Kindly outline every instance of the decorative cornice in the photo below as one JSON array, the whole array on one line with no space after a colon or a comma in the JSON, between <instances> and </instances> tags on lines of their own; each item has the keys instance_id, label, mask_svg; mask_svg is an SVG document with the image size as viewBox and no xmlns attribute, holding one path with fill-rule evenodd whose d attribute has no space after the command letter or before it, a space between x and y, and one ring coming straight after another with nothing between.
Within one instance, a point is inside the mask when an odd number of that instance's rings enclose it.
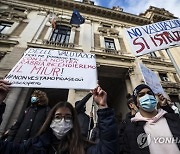
<instances>
[{"instance_id":1,"label":"decorative cornice","mask_svg":"<svg viewBox=\"0 0 180 154\"><path fill-rule=\"evenodd\" d=\"M145 17L146 17L150 19L152 23L153 22L157 22L161 21L168 20L176 18L178 17L176 17L171 13L163 8L159 8L152 6L151 6L144 12L146 13L142 13L138 16Z\"/></svg>"},{"instance_id":2,"label":"decorative cornice","mask_svg":"<svg viewBox=\"0 0 180 154\"><path fill-rule=\"evenodd\" d=\"M26 19L27 17L27 15L25 13L16 11L17 10L5 9L0 9L0 13L1 17L4 16L5 16L10 19L16 18L20 19L18 18Z\"/></svg>"},{"instance_id":3,"label":"decorative cornice","mask_svg":"<svg viewBox=\"0 0 180 154\"><path fill-rule=\"evenodd\" d=\"M168 20L174 19L174 18L166 16L165 16L158 14L155 13L155 15L154 13L151 19L154 23L157 22Z\"/></svg>"},{"instance_id":4,"label":"decorative cornice","mask_svg":"<svg viewBox=\"0 0 180 154\"><path fill-rule=\"evenodd\" d=\"M164 88L166 93L170 94L174 94L178 95L180 92L180 84L179 83L165 82L161 82L163 88Z\"/></svg>"},{"instance_id":5,"label":"decorative cornice","mask_svg":"<svg viewBox=\"0 0 180 154\"><path fill-rule=\"evenodd\" d=\"M170 62L164 61L160 58L148 58L150 59L141 58L142 62L146 64L156 65L161 66L173 67L173 64Z\"/></svg>"},{"instance_id":6,"label":"decorative cornice","mask_svg":"<svg viewBox=\"0 0 180 154\"><path fill-rule=\"evenodd\" d=\"M20 42L13 40L9 40L8 38L10 37L7 35L0 34L0 43L5 44L14 45L16 45Z\"/></svg>"},{"instance_id":7,"label":"decorative cornice","mask_svg":"<svg viewBox=\"0 0 180 154\"><path fill-rule=\"evenodd\" d=\"M162 86L165 88L175 88L180 90L180 84L179 83L167 82L161 82Z\"/></svg>"},{"instance_id":8,"label":"decorative cornice","mask_svg":"<svg viewBox=\"0 0 180 154\"><path fill-rule=\"evenodd\" d=\"M72 47L72 48L68 46L61 46L53 44L54 45L48 44L44 44L34 43L28 42L27 45L28 47L41 48L49 49L58 50L63 50L77 52L84 52L80 49L77 49Z\"/></svg>"},{"instance_id":9,"label":"decorative cornice","mask_svg":"<svg viewBox=\"0 0 180 154\"><path fill-rule=\"evenodd\" d=\"M17 1L15 0L1 0L1 2L8 4L8 3L12 5L18 5L18 2L20 5L20 3L28 5L29 3L27 2L33 3L35 6L35 2L37 4L42 4L41 9L43 9L43 8L48 10L50 9L49 6L54 7L55 7L54 11L55 10L58 8L62 9L71 10L71 11L75 8L79 10L79 12L87 14L101 17L115 20L123 22L127 22L132 24L141 25L149 24L150 22L150 20L144 17L142 17L132 14L125 12L114 10L107 8L106 8L99 6L89 4L75 1L69 0L62 0L54 1L52 5L52 1L43 0L45 1L39 0L36 1L32 0ZM36 8L41 6L37 5L37 7L33 6L32 7Z\"/></svg>"},{"instance_id":10,"label":"decorative cornice","mask_svg":"<svg viewBox=\"0 0 180 154\"><path fill-rule=\"evenodd\" d=\"M122 55L112 54L96 51L92 51L90 52L94 54L98 57L100 57L104 59L113 58L114 60L117 59L124 62L134 62L135 60L135 58L131 56L127 56L122 54Z\"/></svg>"}]
</instances>

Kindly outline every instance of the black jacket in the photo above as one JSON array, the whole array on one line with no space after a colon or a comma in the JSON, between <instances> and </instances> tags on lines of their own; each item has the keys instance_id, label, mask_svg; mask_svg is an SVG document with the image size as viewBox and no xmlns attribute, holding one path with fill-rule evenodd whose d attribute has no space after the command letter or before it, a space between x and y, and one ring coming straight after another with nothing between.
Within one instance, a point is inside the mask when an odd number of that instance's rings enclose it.
<instances>
[{"instance_id":1,"label":"black jacket","mask_svg":"<svg viewBox=\"0 0 180 154\"><path fill-rule=\"evenodd\" d=\"M84 107L87 102L92 95L93 94L89 93L81 100L76 102L75 104L75 108L77 112L78 119L80 126L81 132L84 137L87 137L88 135L88 130L89 132L94 126L94 122L92 117L90 120L90 118L85 112ZM90 130L89 130L89 126L90 126Z\"/></svg>"},{"instance_id":2,"label":"black jacket","mask_svg":"<svg viewBox=\"0 0 180 154\"><path fill-rule=\"evenodd\" d=\"M90 140L97 143L99 142L99 127L97 125L96 127L92 129L92 131L91 135Z\"/></svg>"},{"instance_id":3,"label":"black jacket","mask_svg":"<svg viewBox=\"0 0 180 154\"><path fill-rule=\"evenodd\" d=\"M150 154L149 147L147 146L144 148L140 148L137 142L137 138L140 134L145 133L144 129L145 121L139 121L137 122L132 122L127 125L123 133L121 133L121 139L120 137L121 144L120 153L127 154ZM178 115L173 113L166 113L164 116L166 119L169 127L172 133L174 138L178 137L180 140L180 120ZM178 147L180 150L180 143L178 143Z\"/></svg>"},{"instance_id":4,"label":"black jacket","mask_svg":"<svg viewBox=\"0 0 180 154\"><path fill-rule=\"evenodd\" d=\"M85 148L86 154L116 154L117 144L117 127L115 121L114 111L109 108L105 108L107 109L102 109L98 111L98 117L100 132L100 140L99 144L91 145L87 148ZM55 154L56 152L53 147L51 139L53 138L52 133L48 132L44 134L33 139L29 139L29 140L23 143L19 144L12 144L11 142L1 141L0 139L0 153L5 154ZM68 154L68 152L67 151L62 154Z\"/></svg>"},{"instance_id":5,"label":"black jacket","mask_svg":"<svg viewBox=\"0 0 180 154\"><path fill-rule=\"evenodd\" d=\"M10 129L7 139L8 141L12 141L16 143L19 143L35 136L43 124L45 120L50 109L48 106L30 106L25 110L23 114L17 121Z\"/></svg>"},{"instance_id":6,"label":"black jacket","mask_svg":"<svg viewBox=\"0 0 180 154\"><path fill-rule=\"evenodd\" d=\"M0 125L2 121L2 114L4 113L6 105L3 101L0 105Z\"/></svg>"}]
</instances>

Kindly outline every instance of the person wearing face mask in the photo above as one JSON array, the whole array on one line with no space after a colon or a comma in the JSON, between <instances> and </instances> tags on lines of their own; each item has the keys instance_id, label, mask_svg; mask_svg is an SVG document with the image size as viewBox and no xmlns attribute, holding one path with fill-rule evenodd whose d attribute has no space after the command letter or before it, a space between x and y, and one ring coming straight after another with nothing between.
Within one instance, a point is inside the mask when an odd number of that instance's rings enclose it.
<instances>
[{"instance_id":1,"label":"person wearing face mask","mask_svg":"<svg viewBox=\"0 0 180 154\"><path fill-rule=\"evenodd\" d=\"M134 102L131 94L127 94L126 99L127 97L127 105L130 111L130 113L129 111L126 115L126 117L124 121L127 123L130 122L130 119L135 116L135 115L138 111L138 109Z\"/></svg>"},{"instance_id":2,"label":"person wearing face mask","mask_svg":"<svg viewBox=\"0 0 180 154\"><path fill-rule=\"evenodd\" d=\"M127 107L129 108L130 112L127 113L125 119L121 120L123 121L119 123L118 126L118 132L119 144L121 145L123 141L122 138L122 137L124 133L124 131L126 127L130 122L131 124L131 118L133 118L138 111L138 109L134 102L131 94L129 92L126 96L127 100ZM119 146L119 151L123 151L121 150L122 146ZM122 153L120 152L119 152L119 154Z\"/></svg>"},{"instance_id":3,"label":"person wearing face mask","mask_svg":"<svg viewBox=\"0 0 180 154\"><path fill-rule=\"evenodd\" d=\"M162 154L166 153L179 154L180 152L180 142L171 142L173 143L166 142L162 143L158 138L162 138L163 140L168 138L174 140L176 139L180 141L180 132L179 134L180 126L180 120L178 115L174 113L169 113L164 110L161 108L157 109L157 103L158 103L153 92L150 87L144 84L140 84L134 89L133 94L133 98L134 102L138 108L139 111L140 112L136 113L135 117L131 118L131 123L127 125L121 140L123 142L121 146L121 153L140 154Z\"/></svg>"},{"instance_id":4,"label":"person wearing face mask","mask_svg":"<svg viewBox=\"0 0 180 154\"><path fill-rule=\"evenodd\" d=\"M32 94L31 97L30 102L31 100L31 105L27 108L19 118L9 130L6 141L11 141L15 143L18 143L23 142L35 136L44 122L47 116L50 109L50 108L48 105L48 98L45 92L39 90L35 90Z\"/></svg>"},{"instance_id":5,"label":"person wearing face mask","mask_svg":"<svg viewBox=\"0 0 180 154\"><path fill-rule=\"evenodd\" d=\"M23 143L17 144L12 144L11 142L5 141L0 140L0 153L9 154L38 154L36 153L43 154L116 154L117 144L117 127L115 121L115 117L113 109L108 108L106 100L107 100L107 93L98 86L93 90L93 97L99 108L97 112L98 116L99 131L100 135L100 140L97 144L93 142L88 141L87 139L83 138L81 133L76 111L71 103L65 102L61 102L56 104L50 111L43 125L39 131L36 137L28 140ZM1 89L5 92L5 89L1 87L1 83L0 86L0 102L6 93L2 93ZM5 88L9 86L5 83Z\"/></svg>"}]
</instances>

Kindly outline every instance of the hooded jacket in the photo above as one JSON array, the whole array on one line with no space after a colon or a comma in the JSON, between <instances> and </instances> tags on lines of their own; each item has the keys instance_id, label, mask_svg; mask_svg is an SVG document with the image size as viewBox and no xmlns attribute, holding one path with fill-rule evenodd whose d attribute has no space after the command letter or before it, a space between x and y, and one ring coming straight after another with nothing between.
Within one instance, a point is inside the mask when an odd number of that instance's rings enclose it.
<instances>
[{"instance_id":1,"label":"hooded jacket","mask_svg":"<svg viewBox=\"0 0 180 154\"><path fill-rule=\"evenodd\" d=\"M179 138L180 140L180 120L178 115L173 113L171 113L161 112L161 115L158 115L158 117L150 120L146 118L142 119L142 116L140 119L139 115L136 114L137 116L131 119L133 121L127 125L124 131L121 136L121 144L120 153L127 154L150 154L150 150L148 145L142 148L140 144L138 144L137 140L139 135L143 134L147 134L146 133L144 128L147 122L148 121L153 123L154 122L163 116L166 120L169 128L174 138ZM177 146L180 151L180 143L177 143Z\"/></svg>"},{"instance_id":2,"label":"hooded jacket","mask_svg":"<svg viewBox=\"0 0 180 154\"><path fill-rule=\"evenodd\" d=\"M89 145L89 146L85 148L86 154L116 154L117 144L117 126L115 122L115 118L114 111L109 108L105 108L107 109L102 109L98 110L99 124L100 132L100 140L98 144L93 145ZM53 135L51 132L46 132L46 133L34 138L35 139L30 139L27 141L23 143L19 144L14 144L10 142L2 141L0 139L0 153L7 154L56 154L57 152L53 147L52 141ZM68 154L68 151L66 151L61 154Z\"/></svg>"}]
</instances>

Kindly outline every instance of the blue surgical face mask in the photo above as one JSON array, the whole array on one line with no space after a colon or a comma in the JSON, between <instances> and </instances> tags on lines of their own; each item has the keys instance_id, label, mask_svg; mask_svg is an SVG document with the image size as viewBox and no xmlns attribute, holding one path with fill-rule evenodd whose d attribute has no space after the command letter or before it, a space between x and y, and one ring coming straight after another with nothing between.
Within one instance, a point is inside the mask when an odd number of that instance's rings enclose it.
<instances>
[{"instance_id":1,"label":"blue surgical face mask","mask_svg":"<svg viewBox=\"0 0 180 154\"><path fill-rule=\"evenodd\" d=\"M144 96L139 98L140 106L142 109L148 112L150 112L154 111L157 105L157 101L155 97L152 95L147 94L145 95Z\"/></svg>"},{"instance_id":2,"label":"blue surgical face mask","mask_svg":"<svg viewBox=\"0 0 180 154\"><path fill-rule=\"evenodd\" d=\"M36 103L38 100L38 98L33 96L31 98L31 103Z\"/></svg>"}]
</instances>

